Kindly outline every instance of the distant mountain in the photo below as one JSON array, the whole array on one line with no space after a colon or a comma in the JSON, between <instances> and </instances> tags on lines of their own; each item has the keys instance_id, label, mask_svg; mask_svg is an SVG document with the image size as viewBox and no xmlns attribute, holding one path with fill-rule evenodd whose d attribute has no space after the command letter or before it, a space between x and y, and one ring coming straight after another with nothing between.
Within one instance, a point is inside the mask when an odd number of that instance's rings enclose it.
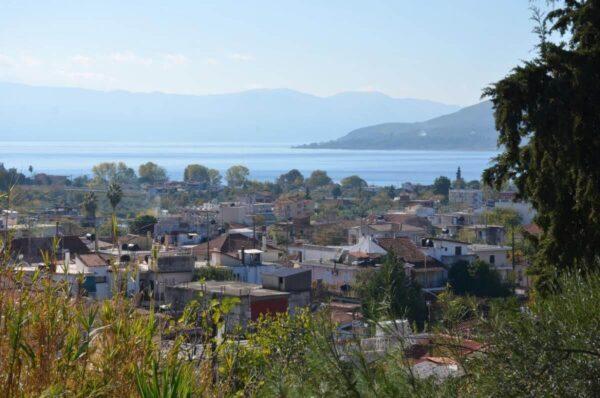
<instances>
[{"instance_id":1,"label":"distant mountain","mask_svg":"<svg viewBox=\"0 0 600 398\"><path fill-rule=\"evenodd\" d=\"M440 150L460 149L471 150L495 150L498 134L495 128L491 101L486 101L459 110L453 113L422 122L412 123L385 123L361 128L354 130L342 137L332 141L302 145L301 148L365 149L407 149Z\"/></svg>"},{"instance_id":2,"label":"distant mountain","mask_svg":"<svg viewBox=\"0 0 600 398\"><path fill-rule=\"evenodd\" d=\"M455 111L459 107L425 100L391 98L380 93L362 92L350 92L327 97L319 97L285 89L269 90L254 90L230 94L197 96L156 93L134 93L122 91L107 92L73 88L36 87L10 83L0 83L0 140L110 140L133 141L143 140L192 142L196 143L233 141L243 143L297 143L333 139L356 127L389 121L415 122Z\"/></svg>"}]
</instances>

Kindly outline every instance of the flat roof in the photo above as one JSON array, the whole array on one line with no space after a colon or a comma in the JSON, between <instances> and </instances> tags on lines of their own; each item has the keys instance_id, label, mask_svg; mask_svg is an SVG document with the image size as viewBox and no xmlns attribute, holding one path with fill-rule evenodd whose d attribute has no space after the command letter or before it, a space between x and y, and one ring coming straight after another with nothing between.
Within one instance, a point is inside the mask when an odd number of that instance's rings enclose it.
<instances>
[{"instance_id":1,"label":"flat roof","mask_svg":"<svg viewBox=\"0 0 600 398\"><path fill-rule=\"evenodd\" d=\"M309 269L297 268L280 267L270 271L264 271L263 270L262 275L272 275L280 277L284 277L302 273L309 272L311 271Z\"/></svg>"},{"instance_id":2,"label":"flat roof","mask_svg":"<svg viewBox=\"0 0 600 398\"><path fill-rule=\"evenodd\" d=\"M511 250L512 248L513 247L505 246L494 245L482 244L471 244L468 248L472 251L480 252L478 251L500 251Z\"/></svg>"},{"instance_id":3,"label":"flat roof","mask_svg":"<svg viewBox=\"0 0 600 398\"><path fill-rule=\"evenodd\" d=\"M174 286L172 288L193 290L238 297L245 296L263 297L278 296L289 296L289 293L272 290L263 288L261 285L235 281L207 281L203 282L192 282L182 283Z\"/></svg>"}]
</instances>

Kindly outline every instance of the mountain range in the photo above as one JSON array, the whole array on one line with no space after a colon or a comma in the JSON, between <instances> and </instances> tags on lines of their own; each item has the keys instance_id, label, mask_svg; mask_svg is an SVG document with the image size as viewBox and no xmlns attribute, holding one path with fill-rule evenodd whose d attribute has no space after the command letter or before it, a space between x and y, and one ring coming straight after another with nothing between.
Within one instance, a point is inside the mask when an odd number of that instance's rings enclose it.
<instances>
[{"instance_id":1,"label":"mountain range","mask_svg":"<svg viewBox=\"0 0 600 398\"><path fill-rule=\"evenodd\" d=\"M449 114L433 118L424 122L406 123L402 122L378 124L353 130L340 138L329 141L299 146L299 148L367 149L401 149L424 150L495 150L498 137L494 122L492 105L490 101L484 101Z\"/></svg>"},{"instance_id":2,"label":"mountain range","mask_svg":"<svg viewBox=\"0 0 600 398\"><path fill-rule=\"evenodd\" d=\"M347 92L325 98L286 89L261 89L228 94L210 95L182 95L158 93L135 93L123 91L98 91L78 88L38 87L12 83L0 83L0 140L23 141L33 140L50 141L89 141L118 140L125 142L153 140L157 142L234 142L243 144L262 143L295 143L332 140L358 127L386 122L418 122L456 111L460 107L426 100L393 98L377 92Z\"/></svg>"}]
</instances>

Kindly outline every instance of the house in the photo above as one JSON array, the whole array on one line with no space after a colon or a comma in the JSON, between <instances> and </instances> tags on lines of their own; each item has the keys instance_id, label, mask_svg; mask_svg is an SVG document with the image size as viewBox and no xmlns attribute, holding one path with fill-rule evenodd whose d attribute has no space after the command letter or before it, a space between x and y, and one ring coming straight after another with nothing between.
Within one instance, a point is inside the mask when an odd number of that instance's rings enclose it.
<instances>
[{"instance_id":1,"label":"house","mask_svg":"<svg viewBox=\"0 0 600 398\"><path fill-rule=\"evenodd\" d=\"M232 234L226 233L208 242L208 247L210 251L210 265L229 267L238 281L261 284L263 280L261 276L262 272L269 271L276 267L274 263L282 259L285 253L284 251L273 246L267 244L266 237L263 237L261 242L245 235L239 234ZM198 253L194 247L191 252L198 257L206 250L206 245L202 244L197 247Z\"/></svg>"},{"instance_id":2,"label":"house","mask_svg":"<svg viewBox=\"0 0 600 398\"><path fill-rule=\"evenodd\" d=\"M158 258L154 259L148 255L139 265L139 290L148 299L152 294L156 300L163 300L165 292L168 287L183 283L191 282L193 278L195 266L193 256L174 252L160 253Z\"/></svg>"},{"instance_id":3,"label":"house","mask_svg":"<svg viewBox=\"0 0 600 398\"><path fill-rule=\"evenodd\" d=\"M380 222L376 223L352 227L348 231L348 244L354 244L358 242L360 237L370 237L374 239L402 237L408 237L415 242L428 235L427 231L424 228L407 224L399 224L388 222Z\"/></svg>"},{"instance_id":4,"label":"house","mask_svg":"<svg viewBox=\"0 0 600 398\"><path fill-rule=\"evenodd\" d=\"M459 261L466 261L470 263L476 259L476 255L469 252L469 243L452 239L442 238L423 238L419 247L422 252L428 256L433 258L446 266L450 266Z\"/></svg>"},{"instance_id":5,"label":"house","mask_svg":"<svg viewBox=\"0 0 600 398\"><path fill-rule=\"evenodd\" d=\"M223 202L219 204L219 211L220 219L221 223L225 223L230 224L234 223L237 224L246 224L249 216L252 212L251 207L247 204L240 203L236 202Z\"/></svg>"},{"instance_id":6,"label":"house","mask_svg":"<svg viewBox=\"0 0 600 398\"><path fill-rule=\"evenodd\" d=\"M93 283L87 282L84 286L91 297L100 300L106 299L112 297L111 280L109 273L110 268L108 260L104 257L96 253L91 253L89 254L80 254L74 256L75 269L86 275L93 276Z\"/></svg>"},{"instance_id":7,"label":"house","mask_svg":"<svg viewBox=\"0 0 600 398\"><path fill-rule=\"evenodd\" d=\"M53 254L57 260L64 260L64 255L67 251L72 255L88 254L90 251L86 244L77 236L64 236L60 237L28 237L12 239L10 248L13 259L21 263L34 264L39 264L44 262L44 257Z\"/></svg>"},{"instance_id":8,"label":"house","mask_svg":"<svg viewBox=\"0 0 600 398\"><path fill-rule=\"evenodd\" d=\"M30 281L34 274L41 273L42 278L46 277L51 279L55 282L68 282L70 295L85 296L98 300L104 300L112 297L115 289L121 289L128 297L138 292L138 282L136 274L121 267L111 267L107 257L96 253L78 254L73 255L67 250L62 250L61 260L56 260L50 273L50 267L42 262L36 263L30 263L22 262L14 265L15 269L23 272Z\"/></svg>"},{"instance_id":9,"label":"house","mask_svg":"<svg viewBox=\"0 0 600 398\"><path fill-rule=\"evenodd\" d=\"M470 225L463 228L461 234L461 238L471 242L483 243L495 245L503 244L505 240L505 230L503 226L499 225L475 224L474 225Z\"/></svg>"},{"instance_id":10,"label":"house","mask_svg":"<svg viewBox=\"0 0 600 398\"><path fill-rule=\"evenodd\" d=\"M509 253L512 249L511 247L505 246L482 244L473 244L469 246L469 252L473 254L476 258L489 264L499 272L502 280L506 281L513 270L512 263L509 259Z\"/></svg>"},{"instance_id":11,"label":"house","mask_svg":"<svg viewBox=\"0 0 600 398\"><path fill-rule=\"evenodd\" d=\"M249 249L241 248L237 254L220 252L216 250L211 252L211 264L224 267L231 269L236 280L249 283L262 284L262 273L272 271L278 266L272 263L266 264L262 259L264 252L258 249Z\"/></svg>"},{"instance_id":12,"label":"house","mask_svg":"<svg viewBox=\"0 0 600 398\"><path fill-rule=\"evenodd\" d=\"M475 209L482 207L484 203L483 200L483 191L475 189L450 189L448 197L450 204L464 205L469 207Z\"/></svg>"},{"instance_id":13,"label":"house","mask_svg":"<svg viewBox=\"0 0 600 398\"><path fill-rule=\"evenodd\" d=\"M298 259L299 262L317 262L321 263L325 262L332 263L335 261L340 262L344 248L337 246L327 246L307 244L297 244L288 246L288 253Z\"/></svg>"},{"instance_id":14,"label":"house","mask_svg":"<svg viewBox=\"0 0 600 398\"><path fill-rule=\"evenodd\" d=\"M392 211L376 217L369 218L369 222L373 223L381 220L392 223L402 225L410 225L416 227L422 228L428 231L432 229L431 223L427 217L423 217L409 212L400 212Z\"/></svg>"},{"instance_id":15,"label":"house","mask_svg":"<svg viewBox=\"0 0 600 398\"><path fill-rule=\"evenodd\" d=\"M250 322L258 320L261 315L284 313L288 311L290 293L276 290L266 289L260 285L234 281L208 281L204 282L197 282L185 283L166 287L166 301L171 304L172 308L177 311L182 311L191 300L201 300L222 299L228 297L237 298L238 302L226 316L224 329L226 333L232 333L239 330L244 331Z\"/></svg>"},{"instance_id":16,"label":"house","mask_svg":"<svg viewBox=\"0 0 600 398\"><path fill-rule=\"evenodd\" d=\"M442 229L443 233L451 237L455 237L459 235L460 230L467 226L474 224L477 216L471 212L460 211L456 212L435 214L429 218L433 226Z\"/></svg>"},{"instance_id":17,"label":"house","mask_svg":"<svg viewBox=\"0 0 600 398\"><path fill-rule=\"evenodd\" d=\"M285 251L267 243L266 237L264 235L260 241L245 233L224 233L206 243L190 246L190 252L198 259L207 259L207 251L211 260L211 264L217 265L222 263L220 262L213 263L212 260L213 253L217 252L226 255L239 258L239 252L243 249L259 249L262 251L261 256L261 261L268 262L276 262L283 258ZM221 257L218 254L219 260Z\"/></svg>"},{"instance_id":18,"label":"house","mask_svg":"<svg viewBox=\"0 0 600 398\"><path fill-rule=\"evenodd\" d=\"M262 284L263 288L291 293L288 300L288 306L289 312L293 314L300 308L305 308L309 306L311 302L311 271L299 268L278 267L270 271L266 271L262 273Z\"/></svg>"},{"instance_id":19,"label":"house","mask_svg":"<svg viewBox=\"0 0 600 398\"><path fill-rule=\"evenodd\" d=\"M377 240L377 243L389 253L393 253L396 257L404 262L406 272L425 289L434 290L439 290L444 289L447 281L447 269L441 262L434 258L426 255L412 240L402 237L397 238L384 238Z\"/></svg>"},{"instance_id":20,"label":"house","mask_svg":"<svg viewBox=\"0 0 600 398\"><path fill-rule=\"evenodd\" d=\"M218 230L218 224L216 218L216 213L210 212L195 208L187 208L182 210L180 214L171 214L165 213L160 216L157 223L154 226L153 237L167 245L179 246L199 243L214 235Z\"/></svg>"},{"instance_id":21,"label":"house","mask_svg":"<svg viewBox=\"0 0 600 398\"><path fill-rule=\"evenodd\" d=\"M350 292L355 284L357 275L362 271L369 267L363 266L349 265L337 263L304 262L299 265L303 269L311 271L312 284L315 289L322 289L331 293L344 295Z\"/></svg>"}]
</instances>

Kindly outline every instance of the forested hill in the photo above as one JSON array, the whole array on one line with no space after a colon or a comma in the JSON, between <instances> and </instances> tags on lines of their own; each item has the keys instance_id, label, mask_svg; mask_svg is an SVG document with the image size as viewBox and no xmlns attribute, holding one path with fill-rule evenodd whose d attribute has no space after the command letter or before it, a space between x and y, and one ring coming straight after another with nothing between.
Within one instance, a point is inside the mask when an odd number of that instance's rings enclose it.
<instances>
[{"instance_id":1,"label":"forested hill","mask_svg":"<svg viewBox=\"0 0 600 398\"><path fill-rule=\"evenodd\" d=\"M354 130L342 137L332 141L309 144L300 147L304 148L362 149L405 149L438 150L496 150L497 134L494 123L492 105L488 100L462 109L456 112L422 122L412 123L384 123L361 128Z\"/></svg>"}]
</instances>

